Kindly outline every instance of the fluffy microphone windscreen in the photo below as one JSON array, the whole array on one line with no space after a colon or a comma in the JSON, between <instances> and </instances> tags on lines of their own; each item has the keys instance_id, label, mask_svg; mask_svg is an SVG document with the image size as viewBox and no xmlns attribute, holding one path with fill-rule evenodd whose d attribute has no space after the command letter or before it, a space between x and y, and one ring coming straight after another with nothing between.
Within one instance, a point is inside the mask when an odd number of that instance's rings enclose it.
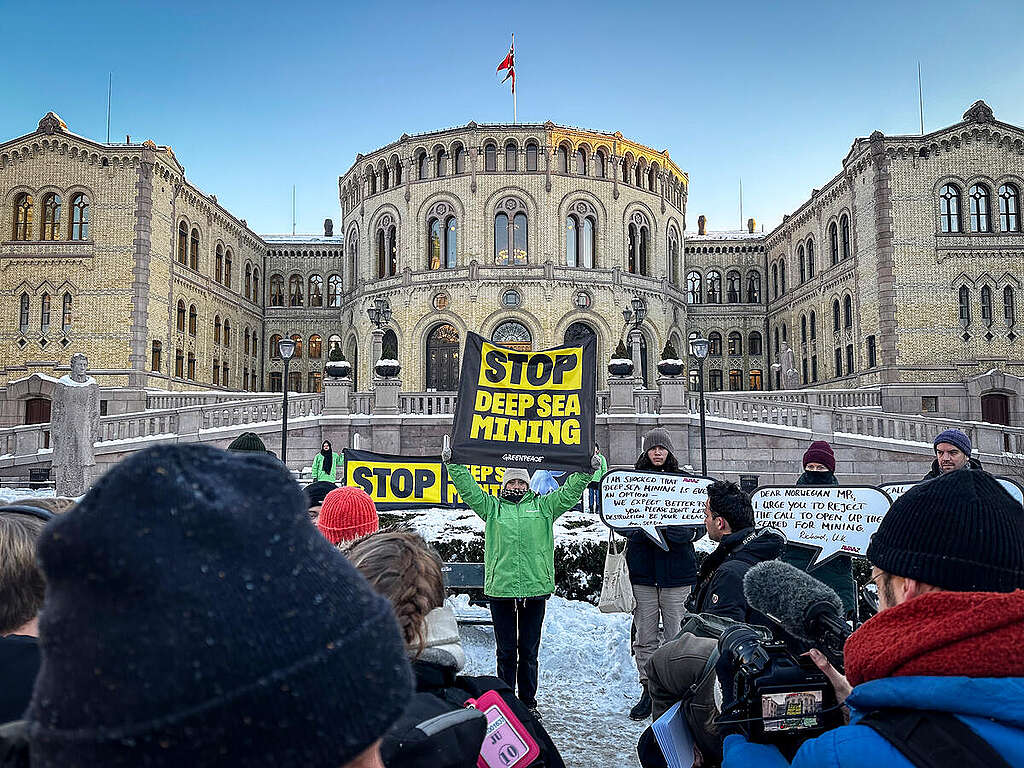
<instances>
[{"instance_id":1,"label":"fluffy microphone windscreen","mask_svg":"<svg viewBox=\"0 0 1024 768\"><path fill-rule=\"evenodd\" d=\"M786 631L799 638L810 641L805 619L807 608L824 600L834 608L837 617L843 617L842 603L835 591L799 569L782 561L772 560L759 563L750 568L743 580L744 596L751 607L777 620Z\"/></svg>"}]
</instances>

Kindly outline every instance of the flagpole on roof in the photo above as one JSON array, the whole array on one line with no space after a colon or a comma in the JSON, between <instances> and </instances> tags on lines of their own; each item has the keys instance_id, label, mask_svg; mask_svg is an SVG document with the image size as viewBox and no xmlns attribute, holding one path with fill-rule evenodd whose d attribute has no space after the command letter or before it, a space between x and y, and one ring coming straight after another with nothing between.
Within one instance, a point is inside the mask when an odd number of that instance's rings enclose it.
<instances>
[{"instance_id":1,"label":"flagpole on roof","mask_svg":"<svg viewBox=\"0 0 1024 768\"><path fill-rule=\"evenodd\" d=\"M513 120L513 124L517 124L517 110L516 97L515 82L515 78L513 77L512 91L513 99L513 111L514 115ZM512 33L512 49L514 52L514 33Z\"/></svg>"}]
</instances>

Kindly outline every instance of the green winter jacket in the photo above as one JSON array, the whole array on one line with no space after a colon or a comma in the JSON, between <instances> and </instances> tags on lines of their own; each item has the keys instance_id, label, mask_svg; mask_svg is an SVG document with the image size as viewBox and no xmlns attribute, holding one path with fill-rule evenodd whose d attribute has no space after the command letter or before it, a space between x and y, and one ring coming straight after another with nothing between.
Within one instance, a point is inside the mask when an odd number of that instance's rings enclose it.
<instances>
[{"instance_id":1,"label":"green winter jacket","mask_svg":"<svg viewBox=\"0 0 1024 768\"><path fill-rule=\"evenodd\" d=\"M559 490L541 496L529 490L521 502L514 504L486 493L481 489L467 467L459 464L447 464L448 475L463 501L485 522L485 575L484 592L486 596L521 598L548 595L554 592L554 555L553 522L579 502L588 484L593 480L599 480L604 473L606 465L602 456L602 468L591 474L574 472Z\"/></svg>"},{"instance_id":2,"label":"green winter jacket","mask_svg":"<svg viewBox=\"0 0 1024 768\"><path fill-rule=\"evenodd\" d=\"M337 482L339 477L344 481L344 459L337 453L333 453L332 467L330 472L323 472L323 454L318 452L313 460L312 469L312 480L315 482L320 481Z\"/></svg>"}]
</instances>

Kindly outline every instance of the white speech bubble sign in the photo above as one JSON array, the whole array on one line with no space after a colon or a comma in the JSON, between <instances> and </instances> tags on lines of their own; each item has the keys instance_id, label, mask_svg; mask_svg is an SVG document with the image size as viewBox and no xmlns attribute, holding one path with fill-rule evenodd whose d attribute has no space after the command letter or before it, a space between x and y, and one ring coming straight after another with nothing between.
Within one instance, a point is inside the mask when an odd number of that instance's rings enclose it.
<instances>
[{"instance_id":1,"label":"white speech bubble sign","mask_svg":"<svg viewBox=\"0 0 1024 768\"><path fill-rule=\"evenodd\" d=\"M698 526L703 529L708 486L714 482L713 478L634 470L614 470L604 475L601 481L601 518L608 527L616 529L640 529L663 549L668 550L668 546L658 528L670 526Z\"/></svg>"},{"instance_id":2,"label":"white speech bubble sign","mask_svg":"<svg viewBox=\"0 0 1024 768\"><path fill-rule=\"evenodd\" d=\"M1024 506L1024 490L1019 483L1009 478L1001 477L994 477L1020 505ZM920 483L892 483L880 486L882 490L889 494L893 501L897 499L913 486Z\"/></svg>"},{"instance_id":3,"label":"white speech bubble sign","mask_svg":"<svg viewBox=\"0 0 1024 768\"><path fill-rule=\"evenodd\" d=\"M791 544L818 549L808 568L814 567L838 555L865 556L870 539L891 505L891 498L882 489L871 486L765 486L756 490L751 499L755 513L755 519L759 525L780 530Z\"/></svg>"}]
</instances>

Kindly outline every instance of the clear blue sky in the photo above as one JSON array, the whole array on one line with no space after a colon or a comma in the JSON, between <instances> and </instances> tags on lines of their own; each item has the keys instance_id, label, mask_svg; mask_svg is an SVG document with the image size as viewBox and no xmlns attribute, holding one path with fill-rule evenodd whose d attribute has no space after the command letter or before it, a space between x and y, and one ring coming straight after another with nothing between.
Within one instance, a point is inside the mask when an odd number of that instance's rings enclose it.
<instances>
[{"instance_id":1,"label":"clear blue sky","mask_svg":"<svg viewBox=\"0 0 1024 768\"><path fill-rule=\"evenodd\" d=\"M697 214L706 213L713 229L738 227L738 179L743 178L744 212L770 228L837 172L853 138L872 132L911 133L918 131L917 60L923 67L926 131L956 122L973 100L986 99L1000 120L1024 125L1023 3L1019 0L751 2L586 3L376 3L174 2L18 3L0 0L0 17L9 28L0 64L0 139L29 133L47 110L55 110L79 135L105 137L107 72L113 71L112 140L153 140L173 147L190 180L261 233L290 232L292 184L297 185L298 232L319 232L325 217L338 218L337 179L360 152L367 152L402 135L468 123L510 121L511 97L494 72L516 32L519 121L552 121L616 132L669 153L690 176L688 230L695 231Z\"/></svg>"}]
</instances>

